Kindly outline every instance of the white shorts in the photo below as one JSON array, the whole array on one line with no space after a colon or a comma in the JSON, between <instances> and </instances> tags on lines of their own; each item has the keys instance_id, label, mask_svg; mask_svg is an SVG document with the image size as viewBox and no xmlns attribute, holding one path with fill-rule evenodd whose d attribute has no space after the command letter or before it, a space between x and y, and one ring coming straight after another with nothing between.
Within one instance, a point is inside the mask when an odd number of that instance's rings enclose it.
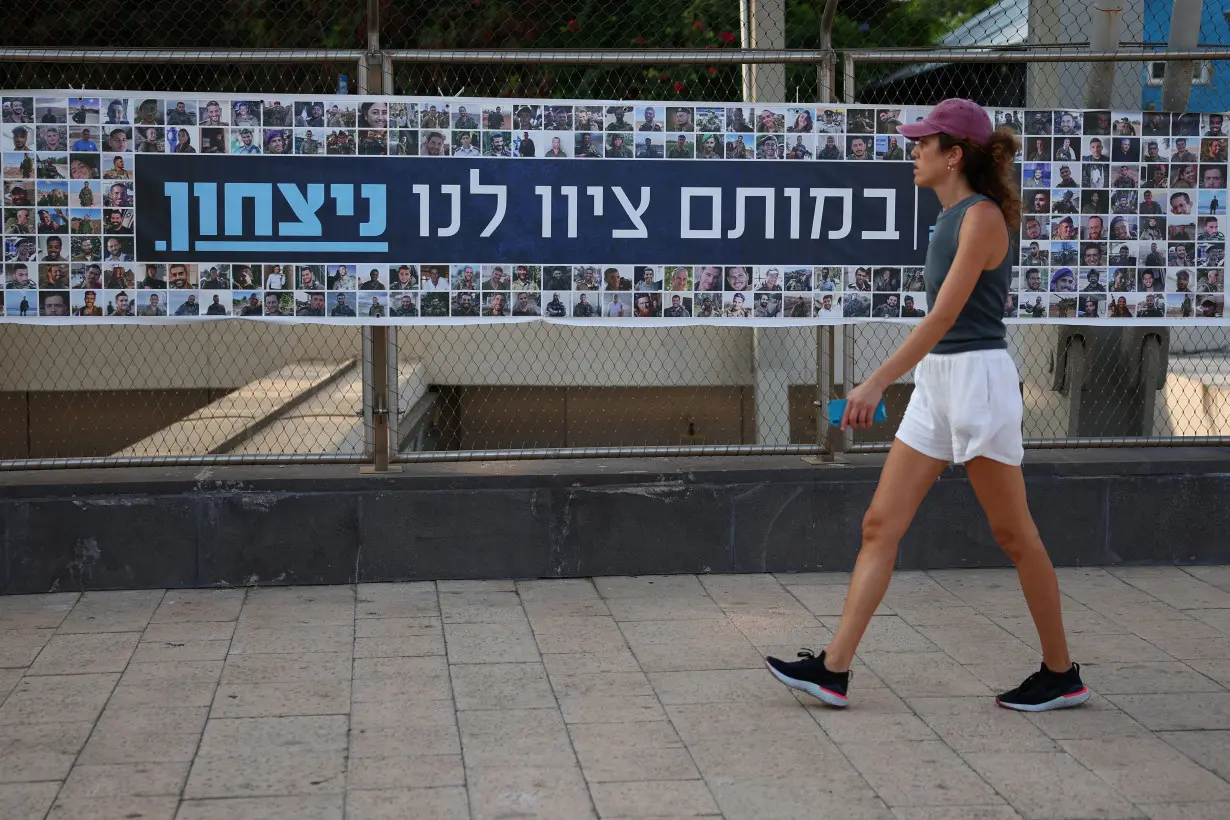
<instances>
[{"instance_id":1,"label":"white shorts","mask_svg":"<svg viewBox=\"0 0 1230 820\"><path fill-rule=\"evenodd\" d=\"M902 442L927 456L960 464L981 456L1012 465L1021 465L1024 455L1022 437L1023 405L1017 368L1009 353L1002 348L949 354L927 354L915 368L914 390L896 435Z\"/></svg>"}]
</instances>

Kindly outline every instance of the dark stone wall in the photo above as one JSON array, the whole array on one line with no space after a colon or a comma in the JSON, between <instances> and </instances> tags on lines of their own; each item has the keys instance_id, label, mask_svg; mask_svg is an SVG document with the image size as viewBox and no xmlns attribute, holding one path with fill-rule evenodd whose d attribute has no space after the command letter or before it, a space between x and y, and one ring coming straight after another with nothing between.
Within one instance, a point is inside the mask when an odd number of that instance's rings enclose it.
<instances>
[{"instance_id":1,"label":"dark stone wall","mask_svg":"<svg viewBox=\"0 0 1230 820\"><path fill-rule=\"evenodd\" d=\"M9 594L62 590L340 583L437 579L850 570L859 548L861 520L877 484L882 456L854 456L845 463L816 465L794 457L578 460L405 465L401 473L373 476L345 466L296 467L168 468L0 473L0 590ZM1030 452L1024 469L1032 511L1056 565L1230 563L1230 451L1210 448ZM950 468L932 488L901 545L898 566L907 569L1006 566L962 468Z\"/></svg>"}]
</instances>

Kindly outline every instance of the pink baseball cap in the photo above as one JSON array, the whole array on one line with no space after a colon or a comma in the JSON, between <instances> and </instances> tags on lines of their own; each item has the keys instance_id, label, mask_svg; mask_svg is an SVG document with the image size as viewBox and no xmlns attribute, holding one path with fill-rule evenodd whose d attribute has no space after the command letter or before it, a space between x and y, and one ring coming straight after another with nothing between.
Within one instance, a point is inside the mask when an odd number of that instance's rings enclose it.
<instances>
[{"instance_id":1,"label":"pink baseball cap","mask_svg":"<svg viewBox=\"0 0 1230 820\"><path fill-rule=\"evenodd\" d=\"M981 106L971 100L958 98L951 98L940 103L921 121L898 126L898 132L910 139L917 139L924 136L943 133L960 140L965 140L975 145L984 146L990 139L994 130L990 119Z\"/></svg>"}]
</instances>

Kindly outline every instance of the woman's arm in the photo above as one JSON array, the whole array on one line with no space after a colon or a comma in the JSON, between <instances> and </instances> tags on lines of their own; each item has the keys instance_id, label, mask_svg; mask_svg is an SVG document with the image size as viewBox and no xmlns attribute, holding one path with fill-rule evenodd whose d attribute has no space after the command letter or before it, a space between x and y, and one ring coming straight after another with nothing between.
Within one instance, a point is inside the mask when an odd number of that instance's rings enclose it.
<instances>
[{"instance_id":1,"label":"woman's arm","mask_svg":"<svg viewBox=\"0 0 1230 820\"><path fill-rule=\"evenodd\" d=\"M874 412L886 388L918 364L953 325L983 271L999 264L1004 254L1002 236L1006 233L1002 213L992 202L981 202L970 208L964 216L959 234L958 249L946 278L929 313L912 331L901 346L866 380L850 392L841 425L842 429L867 427L873 423ZM995 237L994 241L986 241L988 237Z\"/></svg>"}]
</instances>

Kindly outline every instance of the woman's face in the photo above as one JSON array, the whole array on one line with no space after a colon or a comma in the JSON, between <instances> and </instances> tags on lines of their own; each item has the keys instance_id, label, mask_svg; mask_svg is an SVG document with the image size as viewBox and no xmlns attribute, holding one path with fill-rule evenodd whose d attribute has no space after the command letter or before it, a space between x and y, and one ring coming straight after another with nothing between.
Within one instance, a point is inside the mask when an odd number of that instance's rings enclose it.
<instances>
[{"instance_id":1,"label":"woman's face","mask_svg":"<svg viewBox=\"0 0 1230 820\"><path fill-rule=\"evenodd\" d=\"M367 121L370 126L374 128L383 128L387 127L388 117L388 112L387 103L381 102L374 103L368 108L367 115Z\"/></svg>"},{"instance_id":2,"label":"woman's face","mask_svg":"<svg viewBox=\"0 0 1230 820\"><path fill-rule=\"evenodd\" d=\"M914 159L914 176L916 184L920 187L932 187L947 175L950 162L955 165L959 155L958 150L943 151L936 135L927 135L916 141L912 154ZM1040 169L1034 172L1040 176Z\"/></svg>"}]
</instances>

